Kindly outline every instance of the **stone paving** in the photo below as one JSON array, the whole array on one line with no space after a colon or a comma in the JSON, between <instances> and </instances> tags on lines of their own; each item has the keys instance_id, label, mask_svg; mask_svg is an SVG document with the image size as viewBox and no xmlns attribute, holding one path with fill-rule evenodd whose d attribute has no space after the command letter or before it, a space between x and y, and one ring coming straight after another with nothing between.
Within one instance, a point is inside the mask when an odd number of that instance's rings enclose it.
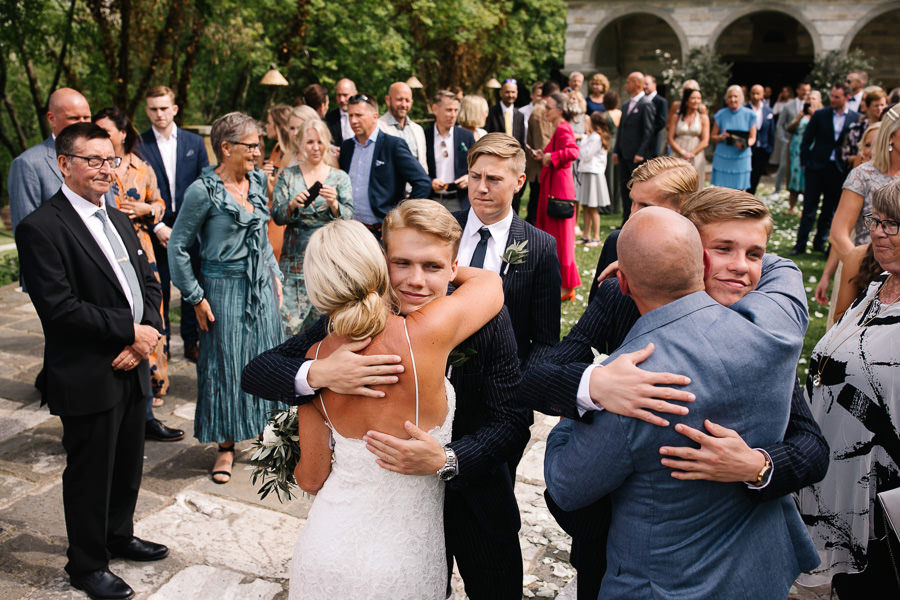
<instances>
[{"instance_id":1,"label":"stone paving","mask_svg":"<svg viewBox=\"0 0 900 600\"><path fill-rule=\"evenodd\" d=\"M135 517L135 534L170 546L170 557L150 564L114 560L110 567L134 588L138 600L280 600L287 599L289 563L297 533L302 529L311 501L303 497L283 505L273 498L261 501L249 482L246 454L238 453L232 481L226 485L214 485L208 474L215 455L214 445L200 445L191 437L196 386L195 367L183 359L180 338L172 336L171 391L156 414L165 424L187 430L186 439L172 443L146 442L144 475ZM74 600L88 597L70 587L64 571L66 542L60 483L65 460L59 420L42 407L33 383L42 363L43 340L39 320L27 297L11 285L0 288L0 600ZM523 598L575 599L574 571L568 563L570 539L556 524L543 502L543 444L556 419L536 414L532 438L517 474L516 491L522 518L520 536L524 562ZM829 596L827 588L791 594L795 600L823 600ZM465 599L462 582L454 575L454 599Z\"/></svg>"}]
</instances>

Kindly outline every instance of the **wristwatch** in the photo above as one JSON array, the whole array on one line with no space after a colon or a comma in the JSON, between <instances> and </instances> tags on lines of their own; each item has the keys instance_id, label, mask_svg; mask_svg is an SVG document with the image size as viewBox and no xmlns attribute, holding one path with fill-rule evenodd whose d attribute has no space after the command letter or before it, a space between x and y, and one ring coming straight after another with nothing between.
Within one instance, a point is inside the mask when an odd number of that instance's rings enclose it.
<instances>
[{"instance_id":1,"label":"wristwatch","mask_svg":"<svg viewBox=\"0 0 900 600\"><path fill-rule=\"evenodd\" d=\"M446 462L444 466L438 470L436 474L439 479L443 481L448 481L455 477L458 473L458 461L455 452L449 446L444 448L446 455Z\"/></svg>"},{"instance_id":2,"label":"wristwatch","mask_svg":"<svg viewBox=\"0 0 900 600\"><path fill-rule=\"evenodd\" d=\"M759 472L755 481L750 484L754 487L758 487L761 486L764 480L766 475L772 467L769 457L764 453L762 453L765 459L765 463Z\"/></svg>"}]
</instances>

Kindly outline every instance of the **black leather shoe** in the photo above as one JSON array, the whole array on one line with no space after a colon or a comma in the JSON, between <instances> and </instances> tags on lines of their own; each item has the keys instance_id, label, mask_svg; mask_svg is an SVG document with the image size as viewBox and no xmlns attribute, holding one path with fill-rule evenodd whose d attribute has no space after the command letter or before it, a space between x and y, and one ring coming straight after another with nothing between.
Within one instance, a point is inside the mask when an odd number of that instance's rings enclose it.
<instances>
[{"instance_id":1,"label":"black leather shoe","mask_svg":"<svg viewBox=\"0 0 900 600\"><path fill-rule=\"evenodd\" d=\"M196 344L186 344L184 347L184 354L185 358L191 362L195 363L198 361L199 353L199 345L195 343Z\"/></svg>"},{"instance_id":2,"label":"black leather shoe","mask_svg":"<svg viewBox=\"0 0 900 600\"><path fill-rule=\"evenodd\" d=\"M113 558L122 558L135 561L155 561L165 558L169 553L169 549L163 545L143 540L133 536L132 539L123 546L115 548L110 548L110 553Z\"/></svg>"},{"instance_id":3,"label":"black leather shoe","mask_svg":"<svg viewBox=\"0 0 900 600\"><path fill-rule=\"evenodd\" d=\"M72 586L87 593L90 598L97 600L121 600L130 598L135 595L133 589L122 579L107 569L101 569L78 576L70 576L70 582Z\"/></svg>"},{"instance_id":4,"label":"black leather shoe","mask_svg":"<svg viewBox=\"0 0 900 600\"><path fill-rule=\"evenodd\" d=\"M146 421L145 430L145 439L168 442L181 440L186 436L183 430L167 427L162 422L157 419L151 419Z\"/></svg>"}]
</instances>

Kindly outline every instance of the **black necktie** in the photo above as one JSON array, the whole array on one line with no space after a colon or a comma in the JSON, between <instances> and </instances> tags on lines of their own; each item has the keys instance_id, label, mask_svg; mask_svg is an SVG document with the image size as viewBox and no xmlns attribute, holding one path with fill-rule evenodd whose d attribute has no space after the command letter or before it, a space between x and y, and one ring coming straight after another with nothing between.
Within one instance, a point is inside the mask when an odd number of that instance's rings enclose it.
<instances>
[{"instance_id":1,"label":"black necktie","mask_svg":"<svg viewBox=\"0 0 900 600\"><path fill-rule=\"evenodd\" d=\"M478 232L481 238L475 248L470 265L472 267L479 268L483 268L487 247L488 241L490 237L490 230L486 227L481 227Z\"/></svg>"}]
</instances>

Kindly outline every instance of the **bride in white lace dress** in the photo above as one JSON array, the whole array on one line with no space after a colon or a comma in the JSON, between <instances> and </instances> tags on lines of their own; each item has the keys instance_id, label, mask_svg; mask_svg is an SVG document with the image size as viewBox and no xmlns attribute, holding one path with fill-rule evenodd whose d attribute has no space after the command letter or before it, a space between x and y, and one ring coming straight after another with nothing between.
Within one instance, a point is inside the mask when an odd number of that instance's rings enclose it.
<instances>
[{"instance_id":1,"label":"bride in white lace dress","mask_svg":"<svg viewBox=\"0 0 900 600\"><path fill-rule=\"evenodd\" d=\"M395 385L381 388L387 395L380 399L343 395L324 389L314 401L299 408L301 458L294 476L303 489L317 494L295 548L291 569L290 600L361 598L444 599L447 587L447 566L444 544L443 513L444 484L436 475L420 476L401 475L380 467L362 439L368 430L376 430L409 439L403 425L407 420L428 431L442 446L450 442L455 401L454 389L443 374L450 351L488 322L502 308L503 298L499 276L480 269L455 268L456 244L412 229L400 229L391 234L402 244L405 237L417 236L429 244L414 246L417 258L402 265L400 270L421 269L421 252L433 252L423 273L405 278L404 289L438 273L458 286L452 296L437 297L404 317L391 314L391 281L382 251L374 237L357 221L336 221L316 231L308 244L304 267L307 291L315 308L329 315L332 333L310 351L322 359L350 341L373 338L362 353L400 355L404 371Z\"/></svg>"}]
</instances>

